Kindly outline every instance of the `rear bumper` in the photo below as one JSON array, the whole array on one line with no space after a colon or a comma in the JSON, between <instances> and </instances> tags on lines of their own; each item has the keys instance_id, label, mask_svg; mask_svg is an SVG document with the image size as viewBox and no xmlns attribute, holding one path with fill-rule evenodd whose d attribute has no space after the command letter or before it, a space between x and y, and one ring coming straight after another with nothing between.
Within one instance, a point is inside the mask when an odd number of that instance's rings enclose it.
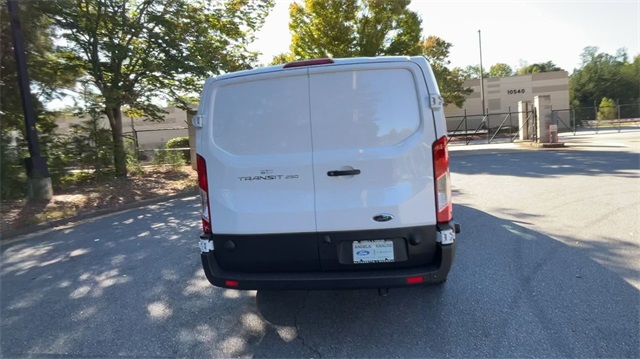
<instances>
[{"instance_id":1,"label":"rear bumper","mask_svg":"<svg viewBox=\"0 0 640 359\"><path fill-rule=\"evenodd\" d=\"M394 269L380 269L341 271L282 272L250 272L252 273L225 271L219 266L213 252L201 253L203 268L206 276L210 283L217 287L247 290L275 289L290 290L362 289L367 288L386 288L399 287L422 283L436 283L446 279L454 259L456 246L456 242L445 245L437 244L438 248L436 258L431 265L410 267ZM407 278L413 278L412 284L408 283ZM415 277L423 278L416 281Z\"/></svg>"}]
</instances>

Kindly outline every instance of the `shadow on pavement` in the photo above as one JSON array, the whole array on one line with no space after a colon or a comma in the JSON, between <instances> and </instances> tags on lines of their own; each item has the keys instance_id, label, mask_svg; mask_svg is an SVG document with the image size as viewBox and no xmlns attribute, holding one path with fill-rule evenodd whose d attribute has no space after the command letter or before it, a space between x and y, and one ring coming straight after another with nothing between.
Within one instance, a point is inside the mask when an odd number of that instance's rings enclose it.
<instances>
[{"instance_id":1,"label":"shadow on pavement","mask_svg":"<svg viewBox=\"0 0 640 359\"><path fill-rule=\"evenodd\" d=\"M1 337L2 357L46 356L101 357L277 357L282 358L321 357L639 357L639 291L607 268L595 262L581 249L577 249L513 223L463 205L453 209L466 230L459 236L457 257L448 282L442 286L420 286L392 290L389 297L379 297L376 290L299 292L237 291L211 287L202 274L197 247L199 228L196 201L178 200L29 239L2 245ZM605 248L596 248L602 257L616 257ZM478 238L474 233L492 233Z\"/></svg>"},{"instance_id":2,"label":"shadow on pavement","mask_svg":"<svg viewBox=\"0 0 640 359\"><path fill-rule=\"evenodd\" d=\"M465 156L457 156L452 159L451 164L453 172L465 174L485 174L536 178L575 175L598 175L617 176L631 178L638 178L640 167L640 158L638 153L619 151L612 152L606 151L554 150L552 151L521 151L516 155L512 153L497 153L485 155Z\"/></svg>"},{"instance_id":3,"label":"shadow on pavement","mask_svg":"<svg viewBox=\"0 0 640 359\"><path fill-rule=\"evenodd\" d=\"M353 291L290 292L258 292L257 305L259 312L270 324L296 327L297 338L308 350L297 355L344 357L638 357L640 336L638 300L640 292L613 272L592 260L581 250L567 246L551 238L504 220L465 206L456 206L454 212L467 229L459 237L457 258L447 283L443 287L434 286L393 289L389 297L378 297L375 290ZM271 353L285 352L290 344L267 332L263 344L251 348L242 354L268 356L262 351L268 347ZM598 248L599 257L615 259L616 255L605 248ZM477 239L472 235L478 232L495 234Z\"/></svg>"}]
</instances>

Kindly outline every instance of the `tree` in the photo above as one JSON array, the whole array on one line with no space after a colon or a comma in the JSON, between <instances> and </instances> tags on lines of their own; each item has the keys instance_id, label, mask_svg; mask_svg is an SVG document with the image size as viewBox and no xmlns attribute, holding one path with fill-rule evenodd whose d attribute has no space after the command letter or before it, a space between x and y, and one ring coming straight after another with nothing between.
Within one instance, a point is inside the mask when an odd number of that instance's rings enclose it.
<instances>
[{"instance_id":1,"label":"tree","mask_svg":"<svg viewBox=\"0 0 640 359\"><path fill-rule=\"evenodd\" d=\"M497 63L490 67L489 73L489 77L497 78L513 76L514 72L512 68L507 64L503 63Z\"/></svg>"},{"instance_id":2,"label":"tree","mask_svg":"<svg viewBox=\"0 0 640 359\"><path fill-rule=\"evenodd\" d=\"M615 56L605 53L599 53L597 47L586 47L581 56L583 62L581 68L575 70L570 78L570 94L571 104L575 107L592 107L597 101L601 101L603 98L616 99L622 104L636 102L640 97L640 60L637 56L633 63L628 62L628 55L624 49L618 50Z\"/></svg>"},{"instance_id":3,"label":"tree","mask_svg":"<svg viewBox=\"0 0 640 359\"><path fill-rule=\"evenodd\" d=\"M55 126L52 116L44 108L44 103L54 98L60 97L62 90L72 88L79 73L70 68L64 59L68 54L54 45L52 23L43 8L45 2L33 1L24 1L19 4L19 16L24 38L29 78L31 83L32 101L37 116L38 130L46 133L52 131ZM18 131L24 135L25 127L24 116L18 84L16 60L14 56L13 45L6 2L1 2L0 7L0 16L2 20L0 24L0 101L1 117L0 128L3 133L10 131ZM46 145L42 149L46 151Z\"/></svg>"},{"instance_id":4,"label":"tree","mask_svg":"<svg viewBox=\"0 0 640 359\"><path fill-rule=\"evenodd\" d=\"M290 19L289 28L292 34L291 52L294 59L304 59L328 57L347 57L393 55L416 55L420 53L421 20L416 13L407 8L411 0L304 0L303 4L296 2L290 5Z\"/></svg>"},{"instance_id":5,"label":"tree","mask_svg":"<svg viewBox=\"0 0 640 359\"><path fill-rule=\"evenodd\" d=\"M597 120L610 120L616 118L616 103L611 99L604 97L601 101L598 109L597 116Z\"/></svg>"},{"instance_id":6,"label":"tree","mask_svg":"<svg viewBox=\"0 0 640 359\"><path fill-rule=\"evenodd\" d=\"M271 65L285 64L296 60L295 56L291 53L290 52L288 53L282 53L274 56L270 64Z\"/></svg>"},{"instance_id":7,"label":"tree","mask_svg":"<svg viewBox=\"0 0 640 359\"><path fill-rule=\"evenodd\" d=\"M532 74L539 73L555 71L565 71L556 65L551 61L547 61L547 62L528 65L519 69L517 72L518 75Z\"/></svg>"},{"instance_id":8,"label":"tree","mask_svg":"<svg viewBox=\"0 0 640 359\"><path fill-rule=\"evenodd\" d=\"M123 107L144 114L148 119L161 120L163 111L158 104L158 100L175 100L185 109L199 90L205 78L221 73L249 68L255 62L257 54L247 50L248 44L253 40L255 32L260 28L273 4L273 0L240 1L236 0L220 1L209 4L187 0L170 0L162 2L151 0L60 0L44 2L60 36L65 40L70 63L83 70L94 87L104 100L102 109L109 121L113 142L114 165L117 176L126 176L126 156L124 148L122 123Z\"/></svg>"},{"instance_id":9,"label":"tree","mask_svg":"<svg viewBox=\"0 0 640 359\"><path fill-rule=\"evenodd\" d=\"M465 80L476 79L480 79L480 66L478 65L469 65L462 70L461 71L463 76ZM484 69L483 70L483 75L484 79L489 77L489 73Z\"/></svg>"},{"instance_id":10,"label":"tree","mask_svg":"<svg viewBox=\"0 0 640 359\"><path fill-rule=\"evenodd\" d=\"M628 98L621 99L627 102L637 102L640 98L640 55L637 55L633 60L633 62L626 63L621 70L622 72L622 78L627 79L629 89ZM639 113L633 116L640 115Z\"/></svg>"},{"instance_id":11,"label":"tree","mask_svg":"<svg viewBox=\"0 0 640 359\"><path fill-rule=\"evenodd\" d=\"M52 23L43 9L45 2L35 1L20 1L18 16L23 34L27 65L31 88L31 101L34 109L41 153L44 157L50 157L52 147L54 142L55 114L45 109L44 103L54 98L62 97L62 91L73 86L78 73L70 70L64 61L66 54L54 45ZM26 179L23 158L28 153L25 138L26 133L24 113L18 82L17 64L14 55L12 36L6 0L0 3L0 161L0 198L19 198L26 195Z\"/></svg>"},{"instance_id":12,"label":"tree","mask_svg":"<svg viewBox=\"0 0 640 359\"><path fill-rule=\"evenodd\" d=\"M429 60L439 85L441 94L444 100L445 104L454 104L458 107L462 107L467 95L474 91L470 88L465 88L463 84L465 80L461 69L457 67L450 69L447 66L451 63L448 59L452 44L436 36L429 36L424 39L421 44L423 55Z\"/></svg>"},{"instance_id":13,"label":"tree","mask_svg":"<svg viewBox=\"0 0 640 359\"><path fill-rule=\"evenodd\" d=\"M278 64L301 59L328 57L348 57L394 55L424 55L430 61L439 84L445 102L462 106L465 96L472 90L463 88L462 70L457 68L449 69L448 55L451 44L435 36L431 36L421 40L421 20L415 12L408 10L409 0L306 0L302 3L293 3L290 7L290 22L289 27L292 33L291 52L273 57L272 64Z\"/></svg>"}]
</instances>

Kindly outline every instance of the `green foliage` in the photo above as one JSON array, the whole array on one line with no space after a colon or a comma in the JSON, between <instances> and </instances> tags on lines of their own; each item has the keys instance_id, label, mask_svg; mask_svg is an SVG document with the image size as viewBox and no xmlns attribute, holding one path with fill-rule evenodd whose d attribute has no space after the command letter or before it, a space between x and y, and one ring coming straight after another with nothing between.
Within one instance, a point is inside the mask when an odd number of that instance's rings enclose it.
<instances>
[{"instance_id":1,"label":"green foliage","mask_svg":"<svg viewBox=\"0 0 640 359\"><path fill-rule=\"evenodd\" d=\"M68 164L86 169L92 169L96 171L96 176L99 176L101 171L110 168L113 163L113 159L111 155L111 149L113 145L110 131L97 125L96 117L79 124L72 125L69 133L66 138L67 144L64 148L70 152L65 155L72 161Z\"/></svg>"},{"instance_id":2,"label":"green foliage","mask_svg":"<svg viewBox=\"0 0 640 359\"><path fill-rule=\"evenodd\" d=\"M49 113L44 110L43 102L61 96L61 91L72 87L79 74L78 69L71 68L66 61L67 52L54 45L53 38L54 27L45 10L47 2L39 1L20 1L19 12L19 18L24 37L27 63L32 92L32 102L36 113L38 124L38 130L45 134L50 134L55 126L50 126L53 122ZM25 130L23 109L18 85L17 68L14 53L8 12L5 1L0 3L0 65L2 75L0 79L0 107L2 111L1 129L3 133L10 131L19 131L24 135ZM47 126L42 126L44 121L48 122Z\"/></svg>"},{"instance_id":3,"label":"green foliage","mask_svg":"<svg viewBox=\"0 0 640 359\"><path fill-rule=\"evenodd\" d=\"M508 64L502 63L497 63L490 67L489 73L489 77L495 78L508 77L513 76L514 72L512 68Z\"/></svg>"},{"instance_id":4,"label":"green foliage","mask_svg":"<svg viewBox=\"0 0 640 359\"><path fill-rule=\"evenodd\" d=\"M292 34L291 53L295 59L304 59L328 57L347 57L393 55L416 55L420 53L421 20L416 13L408 9L410 0L305 0L301 2L294 2L290 7L290 19L289 28ZM278 61L284 58L279 56Z\"/></svg>"},{"instance_id":5,"label":"green foliage","mask_svg":"<svg viewBox=\"0 0 640 359\"><path fill-rule=\"evenodd\" d=\"M138 158L133 151L127 151L127 169L128 173L134 176L138 176L142 174L144 172L142 167Z\"/></svg>"},{"instance_id":6,"label":"green foliage","mask_svg":"<svg viewBox=\"0 0 640 359\"><path fill-rule=\"evenodd\" d=\"M616 109L616 104L614 100L604 97L602 99L598 108L597 116L597 120L609 120L617 118Z\"/></svg>"},{"instance_id":7,"label":"green foliage","mask_svg":"<svg viewBox=\"0 0 640 359\"><path fill-rule=\"evenodd\" d=\"M461 72L465 80L474 79L480 79L480 65L468 65L468 66L464 68ZM483 68L483 75L484 79L489 77L489 73Z\"/></svg>"},{"instance_id":8,"label":"green foliage","mask_svg":"<svg viewBox=\"0 0 640 359\"><path fill-rule=\"evenodd\" d=\"M186 162L182 153L179 151L163 149L156 149L153 156L152 160L152 164L157 165L168 165L175 168L185 166Z\"/></svg>"},{"instance_id":9,"label":"green foliage","mask_svg":"<svg viewBox=\"0 0 640 359\"><path fill-rule=\"evenodd\" d=\"M63 175L54 185L54 189L59 189L78 186L82 186L98 182L99 181L107 181L113 179L113 175L110 176L102 175L99 180L97 180L95 174L90 171L75 170L70 172Z\"/></svg>"},{"instance_id":10,"label":"green foliage","mask_svg":"<svg viewBox=\"0 0 640 359\"><path fill-rule=\"evenodd\" d=\"M471 89L465 89L462 85L463 81L462 70L458 68L449 69L449 51L452 45L440 38L433 36L428 37L421 41L421 20L416 13L408 9L411 0L306 0L293 3L290 7L290 22L289 27L292 33L291 52L277 55L272 59L272 64L279 64L301 59L329 57L346 57L396 55L424 55L430 61L439 84L445 102L454 104L461 107L467 94L471 93Z\"/></svg>"},{"instance_id":11,"label":"green foliage","mask_svg":"<svg viewBox=\"0 0 640 359\"><path fill-rule=\"evenodd\" d=\"M94 103L76 114L87 119L79 124L71 125L69 132L65 134L55 136L49 149L48 157L52 182L57 186L63 186L79 182L69 169L80 170L92 176L93 180L98 182L113 177L113 158L112 154L113 142L110 131L101 124L101 116L100 107Z\"/></svg>"},{"instance_id":12,"label":"green foliage","mask_svg":"<svg viewBox=\"0 0 640 359\"><path fill-rule=\"evenodd\" d=\"M188 148L190 149L180 151L186 164L191 164L191 157L189 137L184 137L179 137L171 139L167 142L165 146L169 149L184 148Z\"/></svg>"},{"instance_id":13,"label":"green foliage","mask_svg":"<svg viewBox=\"0 0 640 359\"><path fill-rule=\"evenodd\" d=\"M0 183L0 187L2 187L2 198L20 198L26 196L27 180L24 159L29 157L27 143L24 137L24 117L15 117L20 119L17 124L12 124L10 119L6 119L13 115L8 113L6 117L4 113L0 113L0 160L1 164ZM39 134L40 151L42 156L50 157L51 149L54 147L57 137L54 132L56 126L53 115L46 113L42 113L39 117L36 124L36 128ZM19 125L19 130L14 127ZM49 166L52 160L49 158ZM14 110L8 109L9 112Z\"/></svg>"},{"instance_id":14,"label":"green foliage","mask_svg":"<svg viewBox=\"0 0 640 359\"><path fill-rule=\"evenodd\" d=\"M159 120L163 119L163 112L154 99L173 100L185 107L200 89L205 78L221 73L249 68L256 60L257 54L247 50L273 4L273 0L238 1L232 0L212 3L184 0L171 0L160 2L152 0L87 0L83 1L67 0L41 1L57 30L57 34L64 40L67 62L85 71L87 79L102 97L103 110L107 117L112 131L114 165L118 176L126 176L126 153L122 136L122 126L123 108L142 114L145 118Z\"/></svg>"},{"instance_id":15,"label":"green foliage","mask_svg":"<svg viewBox=\"0 0 640 359\"><path fill-rule=\"evenodd\" d=\"M463 87L464 79L463 70L457 67L449 70L448 66L450 62L448 59L452 44L436 36L429 36L421 42L422 53L430 62L440 89L441 94L444 100L445 104L455 104L459 109L463 105L467 95L472 93L472 89Z\"/></svg>"},{"instance_id":16,"label":"green foliage","mask_svg":"<svg viewBox=\"0 0 640 359\"><path fill-rule=\"evenodd\" d=\"M282 53L274 56L270 64L270 65L274 65L285 64L296 60L296 58L294 54L289 52L290 53Z\"/></svg>"},{"instance_id":17,"label":"green foliage","mask_svg":"<svg viewBox=\"0 0 640 359\"><path fill-rule=\"evenodd\" d=\"M44 110L43 102L60 96L60 91L71 87L78 75L77 71L68 68L65 62L65 53L55 46L52 40L53 29L51 21L43 10L43 2L33 1L20 1L19 18L24 37L26 57L32 92L31 100L36 116L36 128L39 134L39 142L42 156L48 156L55 141L54 131L56 127L53 114ZM16 61L14 55L8 12L5 1L0 6L0 66L1 70L0 85L0 107L1 111L0 130L0 195L2 199L24 198L27 193L27 178L23 158L28 157L28 153L25 139L25 122L18 82Z\"/></svg>"},{"instance_id":18,"label":"green foliage","mask_svg":"<svg viewBox=\"0 0 640 359\"><path fill-rule=\"evenodd\" d=\"M635 81L636 86L635 87L638 91L635 96L631 96L635 98L640 98L640 54L633 59L633 62L626 63L623 67L622 70L623 77L630 79Z\"/></svg>"},{"instance_id":19,"label":"green foliage","mask_svg":"<svg viewBox=\"0 0 640 359\"><path fill-rule=\"evenodd\" d=\"M581 56L583 65L570 76L570 92L571 104L575 107L593 107L596 102L604 98L616 99L623 104L636 102L640 97L640 56L636 56L633 62L628 62L628 56L625 50L621 49L614 55L599 53L597 47L587 47Z\"/></svg>"},{"instance_id":20,"label":"green foliage","mask_svg":"<svg viewBox=\"0 0 640 359\"><path fill-rule=\"evenodd\" d=\"M165 145L166 148L186 148L190 147L189 142L189 138L186 136L182 137L178 137L168 140Z\"/></svg>"},{"instance_id":21,"label":"green foliage","mask_svg":"<svg viewBox=\"0 0 640 359\"><path fill-rule=\"evenodd\" d=\"M441 38L436 36L429 36L422 40L421 44L422 50L422 54L429 60L431 64L437 63L438 64L448 65L450 62L448 59L450 53L450 49L453 45Z\"/></svg>"},{"instance_id":22,"label":"green foliage","mask_svg":"<svg viewBox=\"0 0 640 359\"><path fill-rule=\"evenodd\" d=\"M20 149L12 144L12 139L10 135L3 132L0 136L0 200L21 198L25 197L27 193L27 180L24 165L22 165Z\"/></svg>"},{"instance_id":23,"label":"green foliage","mask_svg":"<svg viewBox=\"0 0 640 359\"><path fill-rule=\"evenodd\" d=\"M543 63L537 63L525 66L519 69L517 72L518 75L532 74L539 73L555 71L563 71L563 69L557 66L551 61L548 61Z\"/></svg>"}]
</instances>

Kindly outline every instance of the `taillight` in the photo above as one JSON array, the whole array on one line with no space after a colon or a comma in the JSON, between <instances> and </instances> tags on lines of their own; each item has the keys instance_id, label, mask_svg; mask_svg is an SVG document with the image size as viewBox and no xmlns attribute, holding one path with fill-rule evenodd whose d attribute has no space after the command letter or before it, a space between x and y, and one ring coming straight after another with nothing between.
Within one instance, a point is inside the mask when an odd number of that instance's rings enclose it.
<instances>
[{"instance_id":1,"label":"taillight","mask_svg":"<svg viewBox=\"0 0 640 359\"><path fill-rule=\"evenodd\" d=\"M434 174L436 193L437 219L438 223L448 222L452 220L452 201L449 166L449 158L447 146L447 137L443 136L433 144L433 156Z\"/></svg>"},{"instance_id":2,"label":"taillight","mask_svg":"<svg viewBox=\"0 0 640 359\"><path fill-rule=\"evenodd\" d=\"M203 233L212 233L211 222L210 210L208 196L208 185L207 176L206 163L205 159L201 156L197 154L197 165L198 181L201 203L201 210Z\"/></svg>"}]
</instances>

